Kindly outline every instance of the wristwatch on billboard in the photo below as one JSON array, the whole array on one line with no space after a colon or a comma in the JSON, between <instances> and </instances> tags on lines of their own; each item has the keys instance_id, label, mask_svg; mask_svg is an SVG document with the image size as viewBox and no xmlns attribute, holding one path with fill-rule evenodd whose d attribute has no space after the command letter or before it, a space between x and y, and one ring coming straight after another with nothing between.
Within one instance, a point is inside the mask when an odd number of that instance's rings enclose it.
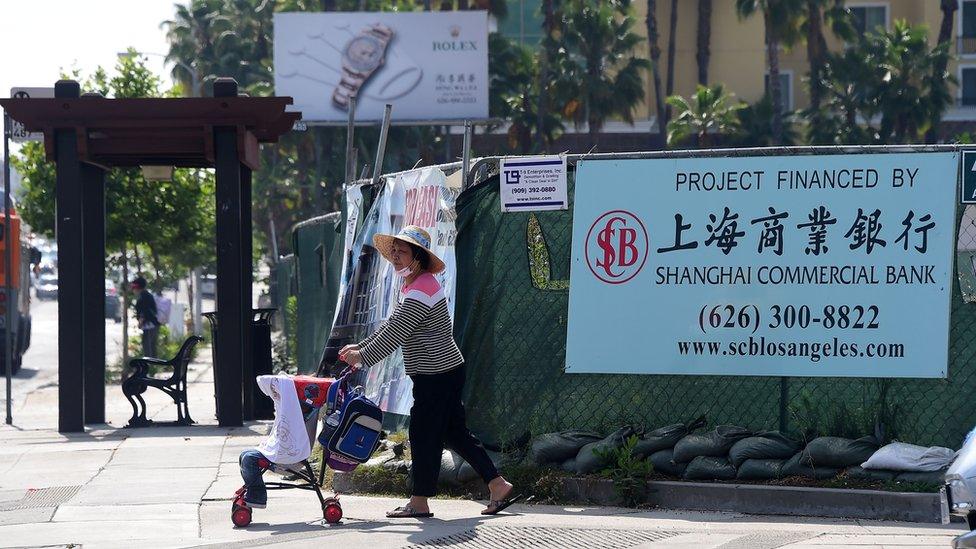
<instances>
[{"instance_id":1,"label":"wristwatch on billboard","mask_svg":"<svg viewBox=\"0 0 976 549\"><path fill-rule=\"evenodd\" d=\"M384 63L387 48L394 36L394 30L388 26L379 23L375 23L365 28L345 45L342 55L342 76L332 95L332 102L341 109L346 110L349 106L350 97L357 94L359 90L379 67Z\"/></svg>"}]
</instances>

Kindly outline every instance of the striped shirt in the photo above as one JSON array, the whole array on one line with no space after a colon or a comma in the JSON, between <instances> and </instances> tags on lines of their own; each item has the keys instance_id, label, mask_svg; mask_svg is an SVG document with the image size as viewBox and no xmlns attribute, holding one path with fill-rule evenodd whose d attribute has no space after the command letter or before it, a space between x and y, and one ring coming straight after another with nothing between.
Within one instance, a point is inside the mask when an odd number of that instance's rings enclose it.
<instances>
[{"instance_id":1,"label":"striped shirt","mask_svg":"<svg viewBox=\"0 0 976 549\"><path fill-rule=\"evenodd\" d=\"M390 316L377 330L360 343L361 358L364 365L373 366L394 352L398 347L402 347L406 374L411 376L437 374L449 371L461 365L465 361L453 338L453 329L445 294L436 278L431 273L423 273L411 284L403 288L402 299Z\"/></svg>"}]
</instances>

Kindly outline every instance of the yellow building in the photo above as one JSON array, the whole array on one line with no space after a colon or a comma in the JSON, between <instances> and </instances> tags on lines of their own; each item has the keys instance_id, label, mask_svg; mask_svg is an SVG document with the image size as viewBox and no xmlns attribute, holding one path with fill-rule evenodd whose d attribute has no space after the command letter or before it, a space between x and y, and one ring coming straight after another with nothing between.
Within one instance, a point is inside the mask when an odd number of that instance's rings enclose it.
<instances>
[{"instance_id":1,"label":"yellow building","mask_svg":"<svg viewBox=\"0 0 976 549\"><path fill-rule=\"evenodd\" d=\"M713 0L708 80L710 84L721 83L739 99L752 103L763 97L768 73L762 14L743 20L735 13L735 0ZM951 71L960 83L952 89L956 102L945 115L945 121L976 121L976 0L959 0L953 30ZM936 43L942 18L939 0L851 0L845 4L853 11L861 31L880 25L890 28L895 20L904 19L913 24L925 24L928 28L931 45ZM678 0L675 50L674 93L687 97L693 92L698 81L697 41L699 0ZM810 105L806 80L809 71L805 41L790 49L783 49L780 58L783 105L790 110L800 110ZM539 0L509 0L509 15L498 30L527 44L537 41L540 36L538 13ZM619 122L609 122L603 133L653 132L657 130L653 78L648 70L645 85L645 102L638 108L636 125L632 126ZM666 82L671 0L658 0L656 9L659 37L662 95ZM634 3L638 24L634 28L645 40L636 54L649 59L646 19L648 2L639 0ZM834 52L844 47L842 42L825 29L828 46Z\"/></svg>"}]
</instances>

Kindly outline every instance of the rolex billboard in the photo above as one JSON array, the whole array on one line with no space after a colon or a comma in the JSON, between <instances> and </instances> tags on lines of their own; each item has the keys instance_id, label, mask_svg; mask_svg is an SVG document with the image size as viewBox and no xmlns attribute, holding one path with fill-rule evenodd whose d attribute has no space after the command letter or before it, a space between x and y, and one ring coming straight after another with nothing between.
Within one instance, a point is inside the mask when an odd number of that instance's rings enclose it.
<instances>
[{"instance_id":1,"label":"rolex billboard","mask_svg":"<svg viewBox=\"0 0 976 549\"><path fill-rule=\"evenodd\" d=\"M274 18L275 95L294 97L294 110L302 111L304 121L346 122L351 97L356 96L356 120L380 120L386 103L394 104L393 119L402 121L475 119L488 118L488 14L484 11L457 12L376 12L276 13Z\"/></svg>"}]
</instances>

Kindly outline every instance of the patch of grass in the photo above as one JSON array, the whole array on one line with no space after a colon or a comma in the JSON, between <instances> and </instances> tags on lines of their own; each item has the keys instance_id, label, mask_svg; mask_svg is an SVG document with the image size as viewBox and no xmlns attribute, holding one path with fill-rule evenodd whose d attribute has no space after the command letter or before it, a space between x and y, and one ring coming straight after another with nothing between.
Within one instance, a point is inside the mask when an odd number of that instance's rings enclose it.
<instances>
[{"instance_id":1,"label":"patch of grass","mask_svg":"<svg viewBox=\"0 0 976 549\"><path fill-rule=\"evenodd\" d=\"M563 488L563 480L573 475L560 470L549 468L541 468L534 465L518 464L503 468L502 475L527 497L534 496L535 502L545 504L568 503Z\"/></svg>"},{"instance_id":2,"label":"patch of grass","mask_svg":"<svg viewBox=\"0 0 976 549\"><path fill-rule=\"evenodd\" d=\"M632 435L625 442L623 446L605 451L599 452L599 456L608 464L601 472L601 476L612 480L615 492L623 505L630 507L636 507L642 505L646 500L648 489L647 482L651 477L654 470L650 461L640 456L635 456L633 451L639 439L636 435Z\"/></svg>"},{"instance_id":3,"label":"patch of grass","mask_svg":"<svg viewBox=\"0 0 976 549\"><path fill-rule=\"evenodd\" d=\"M407 476L383 467L372 467L360 466L351 472L353 485L366 494L395 495L401 496L409 492L409 482Z\"/></svg>"}]
</instances>

